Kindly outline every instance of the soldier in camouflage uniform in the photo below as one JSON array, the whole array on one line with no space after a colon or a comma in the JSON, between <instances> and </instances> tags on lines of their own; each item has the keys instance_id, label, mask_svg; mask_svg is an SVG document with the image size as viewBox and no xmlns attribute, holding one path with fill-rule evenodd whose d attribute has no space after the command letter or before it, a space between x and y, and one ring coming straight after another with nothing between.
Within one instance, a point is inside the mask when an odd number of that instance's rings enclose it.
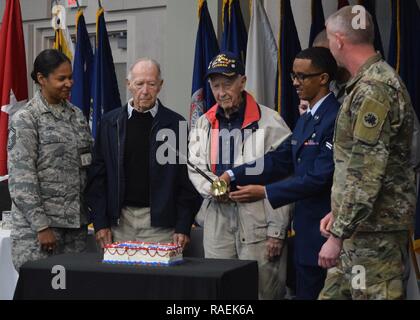
<instances>
[{"instance_id":1,"label":"soldier in camouflage uniform","mask_svg":"<svg viewBox=\"0 0 420 320\"><path fill-rule=\"evenodd\" d=\"M91 148L92 140L88 124L81 111L66 100L73 83L71 65L67 57L56 50L44 50L35 60L32 78L41 87L29 102L13 116L10 126L8 149L9 188L12 200L12 251L13 263L18 271L23 263L61 253L80 252L86 248L87 232L87 212L83 195L86 182L86 170L91 161Z\"/></svg>"},{"instance_id":2,"label":"soldier in camouflage uniform","mask_svg":"<svg viewBox=\"0 0 420 320\"><path fill-rule=\"evenodd\" d=\"M412 223L415 201L415 182L414 173L410 160L414 113L407 90L398 75L375 51L373 46L374 32L371 16L366 11L366 29L353 29L351 24L356 14L351 13L353 7L347 6L334 14L326 22L327 32L331 50L337 61L349 70L353 77L347 85L346 90L347 95L337 117L334 141L334 153L335 169L332 192L332 212L321 223L321 232L330 235L319 254L319 263L322 267L330 268L320 299L404 299L403 278L409 238L408 231Z\"/></svg>"}]
</instances>

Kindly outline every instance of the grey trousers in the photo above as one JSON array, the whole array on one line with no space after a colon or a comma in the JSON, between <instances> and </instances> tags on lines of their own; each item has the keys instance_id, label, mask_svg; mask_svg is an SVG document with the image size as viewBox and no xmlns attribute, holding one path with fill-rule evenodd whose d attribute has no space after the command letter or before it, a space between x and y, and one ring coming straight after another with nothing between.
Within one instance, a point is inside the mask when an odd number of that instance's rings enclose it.
<instances>
[{"instance_id":1,"label":"grey trousers","mask_svg":"<svg viewBox=\"0 0 420 320\"><path fill-rule=\"evenodd\" d=\"M84 252L86 249L88 230L86 225L78 229L62 228L51 228L57 240L57 245L54 251L50 253L44 250L42 250L37 237L37 232L33 231L30 227L26 228L22 227L18 230L12 230L11 241L12 239L12 258L15 269L19 272L20 268L25 262L43 259L55 254L72 253L77 253Z\"/></svg>"}]
</instances>

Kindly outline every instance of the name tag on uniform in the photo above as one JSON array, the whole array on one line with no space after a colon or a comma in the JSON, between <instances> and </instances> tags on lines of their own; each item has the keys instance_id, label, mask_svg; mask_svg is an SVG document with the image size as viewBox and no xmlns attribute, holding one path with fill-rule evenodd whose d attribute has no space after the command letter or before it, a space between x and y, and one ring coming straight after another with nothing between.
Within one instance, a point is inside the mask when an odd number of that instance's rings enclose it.
<instances>
[{"instance_id":1,"label":"name tag on uniform","mask_svg":"<svg viewBox=\"0 0 420 320\"><path fill-rule=\"evenodd\" d=\"M79 150L80 159L81 167L85 167L89 166L92 162L92 155L90 151L90 148L84 148Z\"/></svg>"}]
</instances>

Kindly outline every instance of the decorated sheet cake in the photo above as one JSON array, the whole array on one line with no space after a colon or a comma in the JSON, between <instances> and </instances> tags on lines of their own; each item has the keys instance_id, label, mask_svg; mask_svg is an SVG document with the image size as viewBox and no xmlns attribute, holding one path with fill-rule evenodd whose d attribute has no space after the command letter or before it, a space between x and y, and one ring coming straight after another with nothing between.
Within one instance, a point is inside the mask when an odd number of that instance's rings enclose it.
<instances>
[{"instance_id":1,"label":"decorated sheet cake","mask_svg":"<svg viewBox=\"0 0 420 320\"><path fill-rule=\"evenodd\" d=\"M164 265L172 265L181 263L183 260L182 247L172 243L156 243L148 242L129 241L125 242L119 242L107 245L104 248L104 253L103 262L107 263L130 264Z\"/></svg>"}]
</instances>

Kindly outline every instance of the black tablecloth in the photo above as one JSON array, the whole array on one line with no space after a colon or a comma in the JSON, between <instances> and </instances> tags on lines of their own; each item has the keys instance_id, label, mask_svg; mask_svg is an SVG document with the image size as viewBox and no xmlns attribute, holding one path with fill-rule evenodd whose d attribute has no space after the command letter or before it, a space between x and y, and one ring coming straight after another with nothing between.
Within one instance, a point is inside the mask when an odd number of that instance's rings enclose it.
<instances>
[{"instance_id":1,"label":"black tablecloth","mask_svg":"<svg viewBox=\"0 0 420 320\"><path fill-rule=\"evenodd\" d=\"M43 260L28 262L21 267L19 278L15 293L15 299L223 299L257 299L258 289L258 273L256 261L225 260L193 258L185 258L185 263L174 266L154 266L105 264L101 262L102 255L95 253L86 253L82 254L67 254L54 256ZM57 265L65 267L66 288L54 290L52 286L52 280L57 274L52 274L52 268Z\"/></svg>"}]
</instances>

